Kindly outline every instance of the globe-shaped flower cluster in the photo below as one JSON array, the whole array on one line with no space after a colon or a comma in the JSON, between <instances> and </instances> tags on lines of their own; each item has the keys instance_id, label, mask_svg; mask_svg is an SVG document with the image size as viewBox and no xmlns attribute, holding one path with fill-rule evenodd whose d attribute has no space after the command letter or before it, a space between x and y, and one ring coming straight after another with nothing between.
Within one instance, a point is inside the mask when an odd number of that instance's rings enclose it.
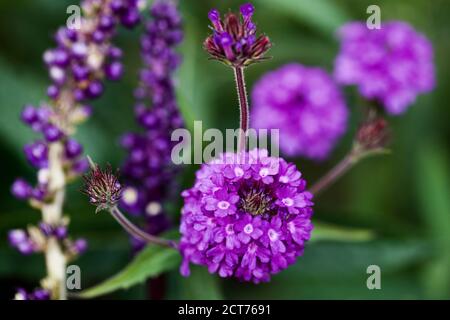
<instances>
[{"instance_id":1,"label":"globe-shaped flower cluster","mask_svg":"<svg viewBox=\"0 0 450 320\"><path fill-rule=\"evenodd\" d=\"M196 175L195 185L182 193L185 202L182 211L180 250L183 257L181 272L184 276L190 275L189 263L207 266L210 273L217 273L222 277L236 277L241 280L257 283L270 280L271 274L275 274L293 264L298 256L302 255L305 243L310 237L312 226L311 222L312 208L312 194L306 190L306 182L295 166L280 158L270 157L266 150L255 149L249 152L226 153L209 163L203 165Z\"/></svg>"},{"instance_id":2,"label":"globe-shaped flower cluster","mask_svg":"<svg viewBox=\"0 0 450 320\"><path fill-rule=\"evenodd\" d=\"M341 42L341 49L335 63L335 77L339 83L347 85L357 85L361 95L368 99L376 101L383 105L387 112L391 114L401 114L413 103L419 94L431 91L435 84L435 75L433 59L433 49L431 44L425 36L415 31L413 27L404 22L396 21L390 21L382 24L380 29L369 30L363 22L352 22L345 25L338 32Z\"/></svg>"},{"instance_id":3,"label":"globe-shaped flower cluster","mask_svg":"<svg viewBox=\"0 0 450 320\"><path fill-rule=\"evenodd\" d=\"M252 110L251 125L256 129L280 129L280 149L287 156L301 156L316 160L323 160L328 156L339 139L346 132L348 113L345 102L337 86L331 77L321 68L308 67L293 62L264 75L255 85L252 92Z\"/></svg>"}]
</instances>

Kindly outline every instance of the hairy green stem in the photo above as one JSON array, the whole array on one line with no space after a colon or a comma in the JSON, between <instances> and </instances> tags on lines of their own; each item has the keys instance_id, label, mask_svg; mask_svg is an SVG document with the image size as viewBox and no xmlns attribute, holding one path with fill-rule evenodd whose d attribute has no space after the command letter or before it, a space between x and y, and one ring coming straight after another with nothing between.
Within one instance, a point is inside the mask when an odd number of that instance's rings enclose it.
<instances>
[{"instance_id":1,"label":"hairy green stem","mask_svg":"<svg viewBox=\"0 0 450 320\"><path fill-rule=\"evenodd\" d=\"M237 90L239 102L240 112L240 128L238 144L238 152L242 151L246 151L247 146L246 135L247 131L249 127L249 107L247 93L246 89L244 71L244 67L234 67L234 72Z\"/></svg>"}]
</instances>

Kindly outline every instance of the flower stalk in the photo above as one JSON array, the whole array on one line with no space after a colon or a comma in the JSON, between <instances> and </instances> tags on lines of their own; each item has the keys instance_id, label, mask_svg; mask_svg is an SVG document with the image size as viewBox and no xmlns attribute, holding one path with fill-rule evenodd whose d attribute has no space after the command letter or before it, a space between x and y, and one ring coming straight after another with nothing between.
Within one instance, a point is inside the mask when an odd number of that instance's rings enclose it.
<instances>
[{"instance_id":1,"label":"flower stalk","mask_svg":"<svg viewBox=\"0 0 450 320\"><path fill-rule=\"evenodd\" d=\"M233 67L235 78L238 96L239 101L240 115L240 125L238 145L238 152L246 151L247 147L247 139L246 134L249 127L249 107L244 74L244 67Z\"/></svg>"},{"instance_id":2,"label":"flower stalk","mask_svg":"<svg viewBox=\"0 0 450 320\"><path fill-rule=\"evenodd\" d=\"M240 8L240 15L230 12L222 18L218 10L213 9L209 12L208 17L211 22L211 28L213 32L204 42L204 49L209 54L210 58L221 62L233 68L236 84L240 108L240 122L238 142L238 152L246 151L247 147L247 140L246 136L249 125L249 106L245 83L244 70L246 67L266 59L265 55L272 45L268 37L264 35L257 36L256 24L252 20L254 12L254 6L250 3L245 3Z\"/></svg>"},{"instance_id":3,"label":"flower stalk","mask_svg":"<svg viewBox=\"0 0 450 320\"><path fill-rule=\"evenodd\" d=\"M112 216L125 230L129 234L145 242L171 248L177 248L177 242L173 241L154 236L142 230L135 225L129 220L125 216L118 208L117 206L113 206L108 210Z\"/></svg>"},{"instance_id":4,"label":"flower stalk","mask_svg":"<svg viewBox=\"0 0 450 320\"><path fill-rule=\"evenodd\" d=\"M361 124L356 134L352 149L342 160L320 179L310 188L310 192L316 196L328 188L359 162L363 159L372 155L385 154L389 153L389 149L384 149L389 139L387 123L383 118L377 116L374 112L370 111L367 116L367 120Z\"/></svg>"},{"instance_id":5,"label":"flower stalk","mask_svg":"<svg viewBox=\"0 0 450 320\"><path fill-rule=\"evenodd\" d=\"M321 178L308 190L316 196L325 190L337 181L346 173L351 169L364 158L375 155L387 154L391 152L386 149L380 149L363 152L356 150L358 148L353 148L351 152L349 153L335 166Z\"/></svg>"},{"instance_id":6,"label":"flower stalk","mask_svg":"<svg viewBox=\"0 0 450 320\"><path fill-rule=\"evenodd\" d=\"M351 151L335 166L327 173L321 178L309 189L311 193L316 196L320 193L326 189L335 182L341 177L351 168L359 161Z\"/></svg>"},{"instance_id":7,"label":"flower stalk","mask_svg":"<svg viewBox=\"0 0 450 320\"><path fill-rule=\"evenodd\" d=\"M96 206L96 213L103 210L108 211L112 216L124 229L128 234L147 243L149 243L172 248L177 248L176 242L158 237L150 234L142 230L125 217L125 215L118 209L117 205L121 198L123 189L122 185L119 182L117 177L112 171L110 166L103 170L88 157L91 169L91 172L83 176L85 183L83 191L89 198L90 203Z\"/></svg>"},{"instance_id":8,"label":"flower stalk","mask_svg":"<svg viewBox=\"0 0 450 320\"><path fill-rule=\"evenodd\" d=\"M61 160L62 159L63 147L61 143L54 143L49 146L49 192L53 194L52 200L48 203L43 204L42 211L43 221L49 225L58 225L62 224L63 214L63 208L65 193L66 179ZM67 260L66 256L64 252L56 238L50 236L44 249L47 272L47 277L43 280L53 299L65 300L67 297L66 283L65 279Z\"/></svg>"}]
</instances>

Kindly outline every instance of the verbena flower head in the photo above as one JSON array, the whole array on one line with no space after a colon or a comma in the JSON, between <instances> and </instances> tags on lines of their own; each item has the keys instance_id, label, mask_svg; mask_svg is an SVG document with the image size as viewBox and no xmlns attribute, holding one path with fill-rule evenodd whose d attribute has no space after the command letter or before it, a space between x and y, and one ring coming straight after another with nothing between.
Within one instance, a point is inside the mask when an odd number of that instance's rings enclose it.
<instances>
[{"instance_id":1,"label":"verbena flower head","mask_svg":"<svg viewBox=\"0 0 450 320\"><path fill-rule=\"evenodd\" d=\"M222 277L236 277L241 280L257 283L269 280L271 274L277 273L296 261L297 256L302 255L305 243L310 237L312 226L311 222L312 208L312 194L306 191L306 183L295 166L282 159L268 156L267 150L255 150L241 154L229 153L222 154L218 159L203 165L196 175L195 185L182 193L185 202L182 211L180 249L183 259L180 271L185 276L189 275L189 263L207 266L210 273L217 273Z\"/></svg>"},{"instance_id":2,"label":"verbena flower head","mask_svg":"<svg viewBox=\"0 0 450 320\"><path fill-rule=\"evenodd\" d=\"M252 92L252 98L253 104L251 122L251 126L257 129L280 129L280 149L286 156L302 156L313 159L320 160L327 157L339 139L346 132L348 113L347 108L339 90L329 75L323 69L307 67L299 64L288 64L263 76L255 85Z\"/></svg>"},{"instance_id":3,"label":"verbena flower head","mask_svg":"<svg viewBox=\"0 0 450 320\"><path fill-rule=\"evenodd\" d=\"M395 115L403 113L415 100L418 95L432 90L435 85L435 76L432 45L424 35L417 32L408 23L397 21L383 23L380 29L369 30L363 22L352 22L345 25L340 29L338 34L341 41L341 48L335 62L335 77L339 83L347 85L357 85L361 95L368 99L377 101L382 104L388 113Z\"/></svg>"},{"instance_id":4,"label":"verbena flower head","mask_svg":"<svg viewBox=\"0 0 450 320\"><path fill-rule=\"evenodd\" d=\"M232 66L239 67L243 67L259 61L263 59L266 52L270 49L271 45L269 38L264 35L257 36L256 31L256 26L252 19L254 8L253 4L247 3L240 7L241 18L235 14L230 12L225 15L224 20L221 19L219 11L214 9L209 12L208 16L212 24L213 34L208 37L204 43L205 50L210 54L211 58L218 60Z\"/></svg>"},{"instance_id":5,"label":"verbena flower head","mask_svg":"<svg viewBox=\"0 0 450 320\"><path fill-rule=\"evenodd\" d=\"M116 205L121 198L122 190L122 186L119 182L117 176L113 173L110 164L104 171L97 165L93 165L91 172L83 176L85 183L83 191L85 194L89 196L89 201L97 207L96 212L108 209Z\"/></svg>"}]
</instances>

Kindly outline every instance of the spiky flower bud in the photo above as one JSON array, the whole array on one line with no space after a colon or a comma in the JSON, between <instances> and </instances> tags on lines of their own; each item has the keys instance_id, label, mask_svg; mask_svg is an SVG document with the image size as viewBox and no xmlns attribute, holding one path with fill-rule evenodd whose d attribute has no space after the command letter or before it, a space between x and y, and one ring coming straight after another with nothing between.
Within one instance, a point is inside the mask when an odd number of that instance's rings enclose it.
<instances>
[{"instance_id":1,"label":"spiky flower bud","mask_svg":"<svg viewBox=\"0 0 450 320\"><path fill-rule=\"evenodd\" d=\"M385 119L380 117L376 117L363 123L359 128L356 136L356 140L357 146L365 150L372 150L383 149L387 144L389 140L389 136L388 124Z\"/></svg>"},{"instance_id":2,"label":"spiky flower bud","mask_svg":"<svg viewBox=\"0 0 450 320\"><path fill-rule=\"evenodd\" d=\"M256 36L256 26L252 19L254 8L253 4L247 3L240 7L242 20L235 14L230 12L225 15L224 20L221 19L219 11L213 8L209 13L208 16L212 24L213 34L208 37L204 43L204 48L210 55L212 59L218 60L228 65L235 67L244 67L256 62L263 60L265 53L271 48L271 43L268 37L264 35Z\"/></svg>"},{"instance_id":3,"label":"spiky flower bud","mask_svg":"<svg viewBox=\"0 0 450 320\"><path fill-rule=\"evenodd\" d=\"M114 207L117 204L121 197L123 187L119 182L117 176L113 173L110 164L103 170L96 164L91 165L92 170L87 174L83 176L85 183L83 193L89 196L89 202L97 207L96 212Z\"/></svg>"}]
</instances>

